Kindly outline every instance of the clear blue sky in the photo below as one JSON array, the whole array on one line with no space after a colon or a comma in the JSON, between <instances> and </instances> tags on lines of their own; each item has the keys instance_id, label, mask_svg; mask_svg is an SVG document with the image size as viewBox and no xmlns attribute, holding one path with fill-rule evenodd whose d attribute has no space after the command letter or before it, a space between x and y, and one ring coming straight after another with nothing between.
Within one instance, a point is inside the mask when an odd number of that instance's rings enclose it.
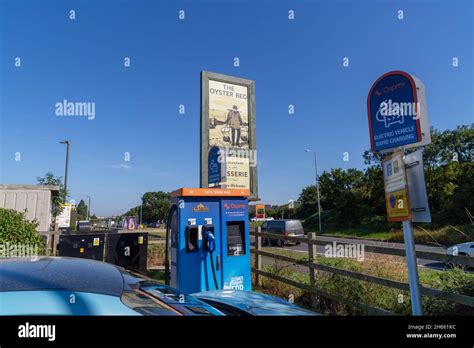
<instances>
[{"instance_id":1,"label":"clear blue sky","mask_svg":"<svg viewBox=\"0 0 474 348\"><path fill-rule=\"evenodd\" d=\"M321 169L363 167L362 152L370 147L365 99L372 84L381 74L391 70L404 70L420 78L425 84L431 126L442 130L473 122L473 24L474 18L472 1L100 1L0 1L0 128L0 183L32 184L48 171L64 176L65 146L57 143L62 139L71 139L69 186L72 198L78 201L88 195L92 196L92 211L99 215L118 214L137 204L142 192L199 185L199 139L200 71L207 70L256 80L258 166L260 195L265 203L280 204L297 198L302 188L314 182L313 158L302 150L309 147L318 150ZM96 119L55 116L55 103L63 100L96 102ZM22 68L14 68L14 57L22 57ZM131 57L131 68L123 68L123 57ZM69 9L76 10L76 21L68 20ZM186 10L186 21L178 20L179 9ZM286 19L289 9L295 10L295 21ZM349 68L342 67L343 56L351 59ZM295 115L288 115L288 104L295 104ZM124 152L131 152L131 162L123 162ZM185 104L187 114L179 115L179 104ZM240 57L240 68L233 67L233 57ZM452 57L459 57L459 67L452 68ZM397 20L398 9L404 10L404 20ZM350 152L350 161L343 162L344 151ZM21 161L15 161L15 152L21 152Z\"/></svg>"}]
</instances>

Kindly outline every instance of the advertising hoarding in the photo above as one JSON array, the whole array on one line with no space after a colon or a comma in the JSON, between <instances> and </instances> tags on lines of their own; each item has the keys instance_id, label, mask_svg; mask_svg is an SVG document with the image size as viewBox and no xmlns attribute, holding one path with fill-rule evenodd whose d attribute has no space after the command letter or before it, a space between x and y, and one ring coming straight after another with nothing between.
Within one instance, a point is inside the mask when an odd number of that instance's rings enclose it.
<instances>
[{"instance_id":1,"label":"advertising hoarding","mask_svg":"<svg viewBox=\"0 0 474 348\"><path fill-rule=\"evenodd\" d=\"M258 196L258 189L256 159L254 82L236 77L203 71L201 75L201 169L200 186L204 188L211 187L233 189L246 189L251 191L250 200L255 200Z\"/></svg>"},{"instance_id":2,"label":"advertising hoarding","mask_svg":"<svg viewBox=\"0 0 474 348\"><path fill-rule=\"evenodd\" d=\"M265 205L263 204L256 204L256 218L259 219L265 219Z\"/></svg>"},{"instance_id":3,"label":"advertising hoarding","mask_svg":"<svg viewBox=\"0 0 474 348\"><path fill-rule=\"evenodd\" d=\"M59 229L60 228L70 228L71 218L72 204L68 203L66 203L61 205L63 208L61 213L56 217L56 223Z\"/></svg>"}]
</instances>

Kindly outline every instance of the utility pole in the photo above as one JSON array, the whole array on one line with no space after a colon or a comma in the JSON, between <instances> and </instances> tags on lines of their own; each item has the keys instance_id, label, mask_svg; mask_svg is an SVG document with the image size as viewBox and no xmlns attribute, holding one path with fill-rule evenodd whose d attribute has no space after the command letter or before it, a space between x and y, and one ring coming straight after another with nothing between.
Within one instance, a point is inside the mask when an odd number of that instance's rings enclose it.
<instances>
[{"instance_id":1,"label":"utility pole","mask_svg":"<svg viewBox=\"0 0 474 348\"><path fill-rule=\"evenodd\" d=\"M90 214L91 198L90 196L86 196L88 197L88 205L87 216L87 220L90 220Z\"/></svg>"},{"instance_id":2,"label":"utility pole","mask_svg":"<svg viewBox=\"0 0 474 348\"><path fill-rule=\"evenodd\" d=\"M67 145L66 154L65 173L64 184L65 195L64 202L68 201L67 200L67 187L68 171L69 153L70 143L72 143L68 140L64 140L59 142L59 143Z\"/></svg>"},{"instance_id":3,"label":"utility pole","mask_svg":"<svg viewBox=\"0 0 474 348\"><path fill-rule=\"evenodd\" d=\"M143 201L143 197L144 193L142 191L142 196L140 198L140 222L139 222L141 226L142 222L142 217Z\"/></svg>"},{"instance_id":4,"label":"utility pole","mask_svg":"<svg viewBox=\"0 0 474 348\"><path fill-rule=\"evenodd\" d=\"M143 203L141 203L140 208L140 226L142 223L142 211Z\"/></svg>"},{"instance_id":5,"label":"utility pole","mask_svg":"<svg viewBox=\"0 0 474 348\"><path fill-rule=\"evenodd\" d=\"M321 212L320 197L319 178L318 172L317 157L316 151L311 150L309 149L305 149L305 152L309 152L307 153L313 152L314 156L315 171L316 177L317 200L318 213L319 227L319 232L323 231L322 230Z\"/></svg>"}]
</instances>

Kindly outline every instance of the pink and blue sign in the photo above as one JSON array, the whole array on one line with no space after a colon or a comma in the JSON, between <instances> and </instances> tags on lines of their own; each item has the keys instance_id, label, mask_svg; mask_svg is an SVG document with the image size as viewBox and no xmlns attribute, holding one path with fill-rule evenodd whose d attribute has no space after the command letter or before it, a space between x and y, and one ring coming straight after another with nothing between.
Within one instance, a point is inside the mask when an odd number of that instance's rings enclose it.
<instances>
[{"instance_id":1,"label":"pink and blue sign","mask_svg":"<svg viewBox=\"0 0 474 348\"><path fill-rule=\"evenodd\" d=\"M412 76L405 72L401 71L393 71L385 74L378 79L373 85L369 93L367 100L368 118L370 134L371 148L373 152L384 150L392 149L419 142L422 140L419 112L420 114L420 106L418 101L416 84Z\"/></svg>"}]
</instances>

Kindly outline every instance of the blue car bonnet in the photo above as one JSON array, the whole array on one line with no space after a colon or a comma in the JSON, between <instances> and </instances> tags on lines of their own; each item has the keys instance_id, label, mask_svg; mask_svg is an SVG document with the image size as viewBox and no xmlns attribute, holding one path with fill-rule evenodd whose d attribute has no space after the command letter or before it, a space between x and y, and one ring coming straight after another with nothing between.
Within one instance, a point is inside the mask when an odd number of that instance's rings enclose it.
<instances>
[{"instance_id":1,"label":"blue car bonnet","mask_svg":"<svg viewBox=\"0 0 474 348\"><path fill-rule=\"evenodd\" d=\"M192 295L202 300L207 300L229 305L253 315L285 316L318 315L317 313L307 310L289 302L279 298L265 294L251 291L231 290L213 290L215 291L199 292Z\"/></svg>"}]
</instances>

